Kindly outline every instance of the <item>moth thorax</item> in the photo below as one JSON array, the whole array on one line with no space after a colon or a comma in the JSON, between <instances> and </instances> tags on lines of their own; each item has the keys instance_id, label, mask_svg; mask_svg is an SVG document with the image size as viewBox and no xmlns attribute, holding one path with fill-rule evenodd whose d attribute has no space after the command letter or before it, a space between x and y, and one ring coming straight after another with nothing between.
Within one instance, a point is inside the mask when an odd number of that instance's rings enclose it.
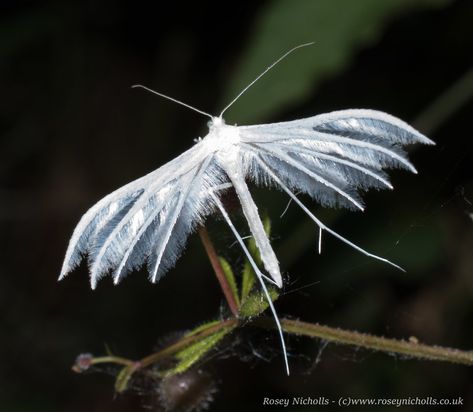
<instances>
[{"instance_id":1,"label":"moth thorax","mask_svg":"<svg viewBox=\"0 0 473 412\"><path fill-rule=\"evenodd\" d=\"M218 117L214 117L209 123L209 132L205 139L208 144L211 144L214 150L221 150L230 149L234 145L240 144L240 137L238 127L225 124L225 122L222 118Z\"/></svg>"}]
</instances>

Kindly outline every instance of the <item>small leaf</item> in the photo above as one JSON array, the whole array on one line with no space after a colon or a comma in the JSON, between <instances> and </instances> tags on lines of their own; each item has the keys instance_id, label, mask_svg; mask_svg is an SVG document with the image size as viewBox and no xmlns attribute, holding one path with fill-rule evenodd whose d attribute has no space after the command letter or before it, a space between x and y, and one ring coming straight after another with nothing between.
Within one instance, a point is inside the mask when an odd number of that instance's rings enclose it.
<instances>
[{"instance_id":1,"label":"small leaf","mask_svg":"<svg viewBox=\"0 0 473 412\"><path fill-rule=\"evenodd\" d=\"M238 292L238 288L236 282L234 274L230 265L226 259L222 257L219 257L220 264L225 275L227 281L231 289L231 290L236 302L237 302L238 306L240 306L240 300Z\"/></svg>"},{"instance_id":2,"label":"small leaf","mask_svg":"<svg viewBox=\"0 0 473 412\"><path fill-rule=\"evenodd\" d=\"M245 262L242 274L242 287L241 298L242 304L246 300L255 282L255 275L253 270L251 266L248 261L245 261Z\"/></svg>"},{"instance_id":3,"label":"small leaf","mask_svg":"<svg viewBox=\"0 0 473 412\"><path fill-rule=\"evenodd\" d=\"M245 318L257 316L263 312L267 309L269 305L265 295L263 292L257 292L248 296L242 304L239 312L241 316ZM269 287L268 291L272 301L275 301L279 296L279 292L275 288Z\"/></svg>"},{"instance_id":4,"label":"small leaf","mask_svg":"<svg viewBox=\"0 0 473 412\"><path fill-rule=\"evenodd\" d=\"M246 259L243 269L242 276L242 280L241 303L247 298L253 287L255 282L255 277L256 275L249 262ZM261 257L257 248L254 238L250 238L248 242L248 249L250 253L254 258L256 264L261 266ZM265 232L269 237L271 230L271 222L268 216L266 214L263 218L263 224Z\"/></svg>"},{"instance_id":5,"label":"small leaf","mask_svg":"<svg viewBox=\"0 0 473 412\"><path fill-rule=\"evenodd\" d=\"M131 366L125 366L118 374L116 378L115 385L115 389L117 393L121 393L125 391L127 388L130 380L135 370L135 368L132 364Z\"/></svg>"},{"instance_id":6,"label":"small leaf","mask_svg":"<svg viewBox=\"0 0 473 412\"><path fill-rule=\"evenodd\" d=\"M229 333L234 328L225 328L217 332L200 340L177 353L175 357L179 360L175 367L166 372L167 376L184 372L198 361L221 341L223 337Z\"/></svg>"}]
</instances>

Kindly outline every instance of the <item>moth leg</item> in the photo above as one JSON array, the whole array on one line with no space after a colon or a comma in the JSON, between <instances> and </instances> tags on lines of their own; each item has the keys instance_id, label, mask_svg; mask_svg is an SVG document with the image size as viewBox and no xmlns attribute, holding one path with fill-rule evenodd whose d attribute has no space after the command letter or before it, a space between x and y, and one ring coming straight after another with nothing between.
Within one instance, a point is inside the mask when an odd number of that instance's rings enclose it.
<instances>
[{"instance_id":1,"label":"moth leg","mask_svg":"<svg viewBox=\"0 0 473 412\"><path fill-rule=\"evenodd\" d=\"M322 250L322 237L323 231L322 227L319 226L318 244L318 251L319 255L321 254Z\"/></svg>"},{"instance_id":2,"label":"moth leg","mask_svg":"<svg viewBox=\"0 0 473 412\"><path fill-rule=\"evenodd\" d=\"M242 172L236 162L232 161L224 163L225 170L228 175L239 198L243 212L248 223L249 227L259 251L265 268L271 276L278 287L282 287L282 279L277 258L271 246L258 212L257 207L252 198L247 185L243 177Z\"/></svg>"},{"instance_id":3,"label":"moth leg","mask_svg":"<svg viewBox=\"0 0 473 412\"><path fill-rule=\"evenodd\" d=\"M266 278L255 263L243 240L236 229L231 220L223 205L216 195L211 190L210 194L221 213L237 240L245 254L250 264L255 272L263 290L278 329L279 334L284 357L285 364L287 375L290 374L287 352L282 329L278 316L266 286L263 279Z\"/></svg>"},{"instance_id":4,"label":"moth leg","mask_svg":"<svg viewBox=\"0 0 473 412\"><path fill-rule=\"evenodd\" d=\"M214 187L213 188L212 190L215 192L225 190L233 187L234 186L230 183L224 183Z\"/></svg>"}]
</instances>

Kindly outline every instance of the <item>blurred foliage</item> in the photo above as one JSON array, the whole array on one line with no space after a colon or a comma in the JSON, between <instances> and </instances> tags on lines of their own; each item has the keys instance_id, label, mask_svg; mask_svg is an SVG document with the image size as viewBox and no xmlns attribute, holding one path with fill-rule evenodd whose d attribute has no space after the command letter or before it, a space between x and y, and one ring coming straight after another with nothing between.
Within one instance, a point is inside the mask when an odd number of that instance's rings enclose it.
<instances>
[{"instance_id":1,"label":"blurred foliage","mask_svg":"<svg viewBox=\"0 0 473 412\"><path fill-rule=\"evenodd\" d=\"M415 9L443 7L452 0L337 0L297 0L293 1L277 0L270 3L262 10L247 47L241 56L238 68L229 83L225 99L229 101L264 69L286 51L299 44L315 41L315 45L310 49L298 50L263 79L259 81L258 85L229 110L229 118L241 123L250 123L265 120L292 105L313 94L322 81L328 77L333 77L346 68L358 50L377 41L386 24L399 15Z\"/></svg>"}]
</instances>

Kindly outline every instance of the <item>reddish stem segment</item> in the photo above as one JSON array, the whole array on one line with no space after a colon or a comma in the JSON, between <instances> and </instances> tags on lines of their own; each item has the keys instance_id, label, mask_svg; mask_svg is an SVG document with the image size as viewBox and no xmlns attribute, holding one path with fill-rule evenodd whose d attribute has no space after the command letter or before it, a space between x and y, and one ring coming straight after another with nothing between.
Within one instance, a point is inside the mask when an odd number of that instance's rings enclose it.
<instances>
[{"instance_id":1,"label":"reddish stem segment","mask_svg":"<svg viewBox=\"0 0 473 412\"><path fill-rule=\"evenodd\" d=\"M207 229L204 227L199 228L199 234L204 247L219 283L229 306L232 313L235 317L238 317L239 311L238 303L236 301L231 288L227 280L219 260L218 256L211 240L210 239Z\"/></svg>"}]
</instances>

